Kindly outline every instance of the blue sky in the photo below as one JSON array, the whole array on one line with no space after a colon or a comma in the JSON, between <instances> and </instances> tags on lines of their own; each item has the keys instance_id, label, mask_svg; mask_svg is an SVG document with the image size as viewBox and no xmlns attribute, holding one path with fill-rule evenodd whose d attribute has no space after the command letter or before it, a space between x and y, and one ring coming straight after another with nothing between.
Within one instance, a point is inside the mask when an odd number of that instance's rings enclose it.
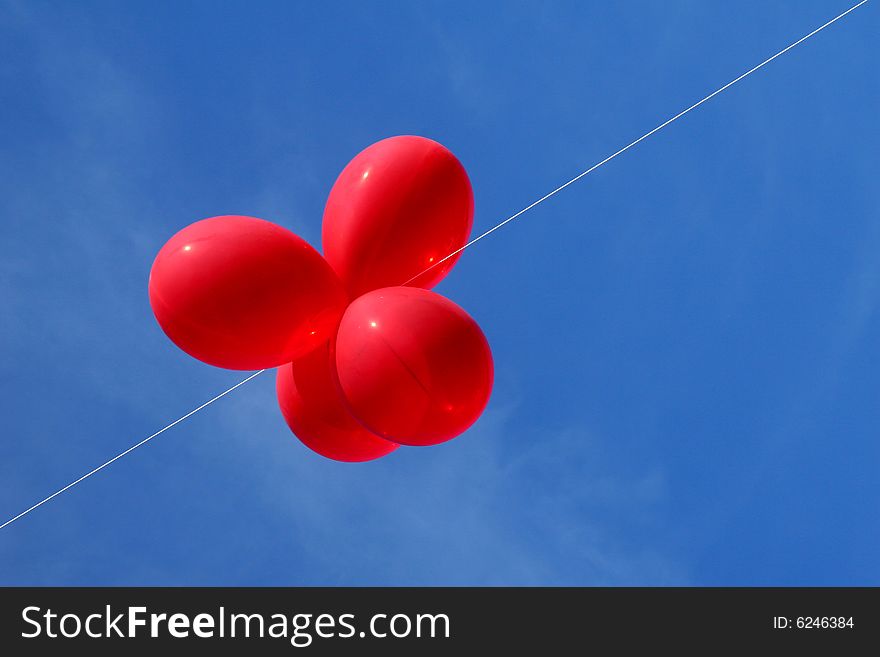
<instances>
[{"instance_id":1,"label":"blue sky","mask_svg":"<svg viewBox=\"0 0 880 657\"><path fill-rule=\"evenodd\" d=\"M493 347L497 379L489 409L470 432L440 447L402 449L379 462L347 466L316 457L290 435L276 407L272 376L263 376L0 533L0 584L109 585L573 584L818 585L880 584L880 375L880 153L877 7L869 4L468 251L439 289L478 319ZM146 289L151 258L170 235L193 220L219 214L249 214L282 223L319 247L322 205L337 173L360 149L383 137L408 133L429 136L452 148L470 172L476 199L475 232L488 228L850 6L839 1L554 3L1 2L0 7L0 132L0 350L0 516L6 519L244 377L198 363L172 347L151 316Z\"/></svg>"}]
</instances>

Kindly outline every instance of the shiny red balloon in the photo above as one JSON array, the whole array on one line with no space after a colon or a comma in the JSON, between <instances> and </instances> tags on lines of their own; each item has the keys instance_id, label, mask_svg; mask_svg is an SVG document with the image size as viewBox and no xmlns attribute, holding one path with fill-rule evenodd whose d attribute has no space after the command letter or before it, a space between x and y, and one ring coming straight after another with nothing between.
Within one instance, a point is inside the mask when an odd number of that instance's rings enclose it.
<instances>
[{"instance_id":1,"label":"shiny red balloon","mask_svg":"<svg viewBox=\"0 0 880 657\"><path fill-rule=\"evenodd\" d=\"M242 216L220 216L196 222L178 232L162 247L153 264L149 284L150 303L160 326L176 345L195 358L218 367L246 370L274 367L288 362L329 340L348 301L341 284L322 256L302 239L280 226L257 218Z\"/></svg>"},{"instance_id":2,"label":"shiny red balloon","mask_svg":"<svg viewBox=\"0 0 880 657\"><path fill-rule=\"evenodd\" d=\"M276 388L279 405L286 422L295 435L309 448L321 455L338 461L357 462L377 459L397 449L398 445L371 433L354 418L344 405L333 374L329 342L292 362L277 369Z\"/></svg>"},{"instance_id":3,"label":"shiny red balloon","mask_svg":"<svg viewBox=\"0 0 880 657\"><path fill-rule=\"evenodd\" d=\"M472 226L474 209L472 188L465 169L453 154L437 142L418 136L397 136L377 142L358 154L342 171L331 190L323 216L322 244L325 256L342 280L352 298L372 290L388 286L408 285L431 288L446 275L458 259L457 255L434 267L422 275L418 274L466 244Z\"/></svg>"},{"instance_id":4,"label":"shiny red balloon","mask_svg":"<svg viewBox=\"0 0 880 657\"><path fill-rule=\"evenodd\" d=\"M335 361L338 381L348 407L361 423L375 433L395 442L408 445L431 445L446 441L462 433L479 417L488 402L493 384L493 363L489 346L477 323L459 306L439 294L418 288L390 287L368 293L355 300L343 315L336 338Z\"/></svg>"}]
</instances>

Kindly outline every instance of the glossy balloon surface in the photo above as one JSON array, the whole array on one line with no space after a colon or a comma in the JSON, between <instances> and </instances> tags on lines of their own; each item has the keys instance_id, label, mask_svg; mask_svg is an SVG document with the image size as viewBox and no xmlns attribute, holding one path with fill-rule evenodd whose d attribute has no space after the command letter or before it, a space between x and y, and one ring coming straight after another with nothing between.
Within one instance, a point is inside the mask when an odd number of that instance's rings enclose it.
<instances>
[{"instance_id":1,"label":"glossy balloon surface","mask_svg":"<svg viewBox=\"0 0 880 657\"><path fill-rule=\"evenodd\" d=\"M348 301L341 283L321 255L303 240L285 228L257 218L241 216L220 216L196 222L177 233L162 247L153 264L149 284L151 308L163 330L178 347L199 360L223 368L248 370L279 366L327 341L332 334Z\"/></svg>"},{"instance_id":2,"label":"glossy balloon surface","mask_svg":"<svg viewBox=\"0 0 880 657\"><path fill-rule=\"evenodd\" d=\"M339 461L356 462L377 459L397 449L398 445L379 437L366 429L353 417L344 404L333 376L329 345L325 344L289 364L278 368L276 376L276 390L280 409L291 431L309 448L325 457Z\"/></svg>"},{"instance_id":3,"label":"glossy balloon surface","mask_svg":"<svg viewBox=\"0 0 880 657\"><path fill-rule=\"evenodd\" d=\"M429 289L446 275L458 259L457 255L420 276L423 271L466 244L472 226L474 209L472 189L465 169L451 152L437 142L418 136L397 136L375 143L356 156L342 171L330 192L323 218L322 241L325 256L342 280L352 298L371 290L389 286L410 285Z\"/></svg>"},{"instance_id":4,"label":"glossy balloon surface","mask_svg":"<svg viewBox=\"0 0 880 657\"><path fill-rule=\"evenodd\" d=\"M430 445L446 441L465 431L481 414L490 397L493 381L493 363L488 343L478 325L463 309L441 295L420 288L392 287L370 292L355 300L344 314L337 333L335 359L338 380L350 411L370 430L392 441L409 445Z\"/></svg>"}]
</instances>

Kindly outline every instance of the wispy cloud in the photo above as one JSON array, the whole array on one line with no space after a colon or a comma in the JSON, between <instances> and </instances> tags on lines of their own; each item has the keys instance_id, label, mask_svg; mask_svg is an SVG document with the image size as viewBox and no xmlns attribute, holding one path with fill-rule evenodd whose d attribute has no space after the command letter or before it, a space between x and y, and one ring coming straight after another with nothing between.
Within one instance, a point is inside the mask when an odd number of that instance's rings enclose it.
<instances>
[{"instance_id":1,"label":"wispy cloud","mask_svg":"<svg viewBox=\"0 0 880 657\"><path fill-rule=\"evenodd\" d=\"M296 440L278 420L273 398L264 395L240 396L222 409L225 424L242 452L257 456L257 461L244 466L246 480L258 486L267 509L289 528L289 539L302 546L308 559L287 583L316 583L305 572L335 573L331 583L419 585L658 584L687 582L683 564L649 546L627 544L619 532L626 523L648 526L662 518L667 493L662 471L647 472L628 479L603 471L601 443L580 429L533 436L530 448L523 452L511 438L516 408L495 405L466 435L435 448L403 448L386 459L363 465L339 465L288 443ZM240 461L224 467L243 468Z\"/></svg>"}]
</instances>

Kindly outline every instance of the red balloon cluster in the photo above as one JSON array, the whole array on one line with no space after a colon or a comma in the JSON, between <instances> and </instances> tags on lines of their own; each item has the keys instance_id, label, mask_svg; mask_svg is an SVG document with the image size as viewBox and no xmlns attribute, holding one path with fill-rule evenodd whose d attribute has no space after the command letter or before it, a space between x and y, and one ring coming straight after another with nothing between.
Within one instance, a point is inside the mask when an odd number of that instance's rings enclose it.
<instances>
[{"instance_id":1,"label":"red balloon cluster","mask_svg":"<svg viewBox=\"0 0 880 657\"><path fill-rule=\"evenodd\" d=\"M450 271L458 257L444 258L465 245L473 222L473 195L468 176L457 158L439 143L421 137L401 136L383 140L362 151L345 167L330 192L323 218L323 257L299 237L277 225L254 217L222 216L199 221L178 232L160 249L150 273L149 292L152 309L162 329L177 346L199 360L220 367L245 370L277 367L276 389L281 412L294 434L313 451L338 461L365 461L381 457L403 445L434 445L461 434L477 420L488 402L493 382L493 362L487 341L476 322L457 304L429 290Z\"/></svg>"}]
</instances>

